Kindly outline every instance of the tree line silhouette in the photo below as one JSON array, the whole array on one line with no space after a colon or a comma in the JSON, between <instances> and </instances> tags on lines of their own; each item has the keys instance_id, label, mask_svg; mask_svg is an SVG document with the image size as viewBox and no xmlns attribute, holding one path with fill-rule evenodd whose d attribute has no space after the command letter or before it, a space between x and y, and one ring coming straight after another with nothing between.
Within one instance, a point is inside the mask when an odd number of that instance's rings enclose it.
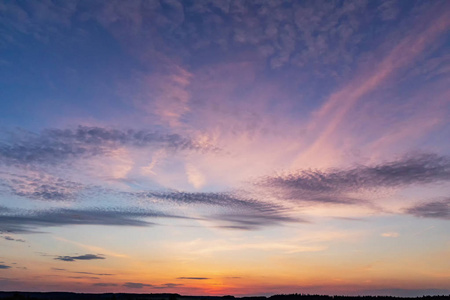
<instances>
[{"instance_id":1,"label":"tree line silhouette","mask_svg":"<svg viewBox=\"0 0 450 300\"><path fill-rule=\"evenodd\" d=\"M235 297L230 295L224 296L184 296L177 294L140 294L118 293L90 294L62 292L0 292L0 299L3 300L235 300L321 300L393 300L397 299L402 300L450 300L450 295L427 296L417 297L374 296L335 296L325 295L303 294L279 294L267 297L263 296L251 297Z\"/></svg>"}]
</instances>

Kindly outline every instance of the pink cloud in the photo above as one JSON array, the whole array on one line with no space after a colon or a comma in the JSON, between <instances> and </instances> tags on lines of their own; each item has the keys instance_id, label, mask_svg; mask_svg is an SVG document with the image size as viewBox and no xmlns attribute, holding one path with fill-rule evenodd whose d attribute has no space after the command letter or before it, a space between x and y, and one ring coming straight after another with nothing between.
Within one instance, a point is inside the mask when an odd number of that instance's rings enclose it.
<instances>
[{"instance_id":1,"label":"pink cloud","mask_svg":"<svg viewBox=\"0 0 450 300\"><path fill-rule=\"evenodd\" d=\"M450 17L448 11L437 15L433 12L426 15L420 24L411 30L409 35L404 38L379 62L373 62L372 68L366 67L357 72L355 78L338 91L332 94L328 99L314 115L308 127L309 132L316 137L308 148L300 154L293 165L298 167L309 161L318 161L331 156L333 144L338 142L342 144L342 138L338 132L343 123L350 118L349 113L362 99L379 88L395 75L399 71L415 62L431 43L447 30L450 25ZM423 24L429 25L424 28Z\"/></svg>"},{"instance_id":2,"label":"pink cloud","mask_svg":"<svg viewBox=\"0 0 450 300\"><path fill-rule=\"evenodd\" d=\"M192 74L182 67L177 65L172 65L168 71L162 74L156 73L145 77L144 81L146 85L144 88L145 91L143 95L135 102L138 108L142 109L150 115L156 115L159 119L159 123L173 127L181 127L181 118L190 111L190 107L189 102L191 98L191 94L189 90Z\"/></svg>"}]
</instances>

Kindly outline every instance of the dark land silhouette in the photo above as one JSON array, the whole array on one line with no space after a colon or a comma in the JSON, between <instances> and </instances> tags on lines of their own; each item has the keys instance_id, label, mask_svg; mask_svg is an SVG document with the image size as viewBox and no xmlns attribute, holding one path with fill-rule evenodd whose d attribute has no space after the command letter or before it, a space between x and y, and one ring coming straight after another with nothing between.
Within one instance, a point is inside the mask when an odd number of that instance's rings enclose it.
<instances>
[{"instance_id":1,"label":"dark land silhouette","mask_svg":"<svg viewBox=\"0 0 450 300\"><path fill-rule=\"evenodd\" d=\"M397 299L406 300L450 300L450 295L427 296L417 297L405 297L383 296L338 296L322 295L300 294L285 294L275 295L267 297L263 296L245 297L235 297L230 295L226 296L184 296L177 294L171 294L167 293L161 294L145 294L123 293L109 293L97 294L81 293L59 292L0 292L0 299L5 300L79 300L165 300L247 300L393 300Z\"/></svg>"}]
</instances>

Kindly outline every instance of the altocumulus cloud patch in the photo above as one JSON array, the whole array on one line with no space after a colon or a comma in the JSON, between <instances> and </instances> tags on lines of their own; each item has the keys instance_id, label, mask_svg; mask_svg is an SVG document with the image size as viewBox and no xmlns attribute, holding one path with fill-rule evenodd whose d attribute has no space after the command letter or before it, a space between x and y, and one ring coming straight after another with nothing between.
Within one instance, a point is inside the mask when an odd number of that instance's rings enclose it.
<instances>
[{"instance_id":1,"label":"altocumulus cloud patch","mask_svg":"<svg viewBox=\"0 0 450 300\"><path fill-rule=\"evenodd\" d=\"M406 213L419 217L430 218L435 218L447 220L450 220L450 199L446 199L439 201L433 201L425 203L418 204L407 209L406 208Z\"/></svg>"},{"instance_id":2,"label":"altocumulus cloud patch","mask_svg":"<svg viewBox=\"0 0 450 300\"><path fill-rule=\"evenodd\" d=\"M266 176L255 182L256 186L268 189L273 193L278 193L284 198L310 202L329 203L357 204L363 201L347 197L345 193L363 190L374 190L387 187L403 187L409 185L427 184L431 183L449 181L450 179L450 158L446 156L440 156L433 154L422 154L420 155L408 156L397 160L373 166L358 166L354 168L346 169L333 169L325 171L317 170L301 170L297 172L272 176Z\"/></svg>"},{"instance_id":3,"label":"altocumulus cloud patch","mask_svg":"<svg viewBox=\"0 0 450 300\"><path fill-rule=\"evenodd\" d=\"M79 126L77 129L65 129L67 130L53 129L45 130L39 134L35 134L28 132L15 132L8 140L3 140L0 144L0 162L7 164L54 164L73 159L88 157L99 155L106 155L112 150L122 147L135 147L139 148L148 147L156 149L166 149L172 151L181 151L185 150L202 151L217 151L217 148L198 143L190 138L183 137L177 134L167 134L142 130L126 130Z\"/></svg>"},{"instance_id":4,"label":"altocumulus cloud patch","mask_svg":"<svg viewBox=\"0 0 450 300\"><path fill-rule=\"evenodd\" d=\"M38 174L34 174L34 176L21 174L2 172L0 175L2 178L4 188L5 187L14 195L34 200L51 201L60 201L75 200L80 192L86 188L83 184L43 173Z\"/></svg>"}]
</instances>

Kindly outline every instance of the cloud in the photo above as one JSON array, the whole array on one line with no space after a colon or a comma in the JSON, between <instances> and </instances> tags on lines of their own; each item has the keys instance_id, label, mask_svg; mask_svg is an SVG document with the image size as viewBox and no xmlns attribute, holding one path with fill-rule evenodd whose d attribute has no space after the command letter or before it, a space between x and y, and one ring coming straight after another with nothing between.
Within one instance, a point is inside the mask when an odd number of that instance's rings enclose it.
<instances>
[{"instance_id":1,"label":"cloud","mask_svg":"<svg viewBox=\"0 0 450 300\"><path fill-rule=\"evenodd\" d=\"M87 272L79 271L77 272L73 272L71 273L82 274L90 275L105 276L111 276L116 274L104 273L97 273Z\"/></svg>"},{"instance_id":2,"label":"cloud","mask_svg":"<svg viewBox=\"0 0 450 300\"><path fill-rule=\"evenodd\" d=\"M0 269L8 269L12 267L6 265L0 264Z\"/></svg>"},{"instance_id":3,"label":"cloud","mask_svg":"<svg viewBox=\"0 0 450 300\"><path fill-rule=\"evenodd\" d=\"M14 232L29 233L34 232L41 227L50 227L70 225L106 225L117 226L150 226L156 224L141 219L146 218L169 217L177 217L158 212L147 210L126 208L120 209L109 208L111 209L59 209L39 211L26 211L16 210L15 213L0 214L0 231L9 232Z\"/></svg>"},{"instance_id":4,"label":"cloud","mask_svg":"<svg viewBox=\"0 0 450 300\"><path fill-rule=\"evenodd\" d=\"M30 173L27 175L2 172L1 174L3 178L3 186L10 190L11 193L18 196L33 199L47 201L64 201L76 199L79 192L85 188L82 184L72 181L42 173L36 174Z\"/></svg>"},{"instance_id":5,"label":"cloud","mask_svg":"<svg viewBox=\"0 0 450 300\"><path fill-rule=\"evenodd\" d=\"M207 280L212 278L202 277L179 277L176 279L183 280Z\"/></svg>"},{"instance_id":6,"label":"cloud","mask_svg":"<svg viewBox=\"0 0 450 300\"><path fill-rule=\"evenodd\" d=\"M211 192L193 192L195 193L172 191L167 192L152 192L134 193L138 197L157 199L167 202L168 201L181 204L196 205L208 205L221 207L229 212L227 212L205 215L203 219L216 223L216 227L232 229L253 230L265 226L271 226L284 223L295 222L307 222L299 218L293 218L285 215L286 209L279 204L258 200L240 195L245 193L244 191L215 193Z\"/></svg>"},{"instance_id":7,"label":"cloud","mask_svg":"<svg viewBox=\"0 0 450 300\"><path fill-rule=\"evenodd\" d=\"M389 0L390 1L385 1L379 5L378 9L379 13L381 19L385 21L395 20L400 11L399 4L397 1Z\"/></svg>"},{"instance_id":8,"label":"cloud","mask_svg":"<svg viewBox=\"0 0 450 300\"><path fill-rule=\"evenodd\" d=\"M409 155L397 160L372 166L359 166L347 169L313 170L302 170L297 172L260 178L253 184L258 188L264 188L250 193L243 190L228 192L183 192L174 190L141 192L114 192L127 197L134 197L138 199L150 199L165 204L207 205L219 207L222 211L210 213L199 219L212 222L214 227L229 229L254 230L266 226L274 226L286 223L308 222L304 219L292 217L287 209L278 202L257 200L266 197L266 191L278 199L301 201L307 203L356 204L371 205L366 201L350 197L347 193L362 191L371 191L384 188L433 183L450 180L450 158L432 154ZM5 208L0 211L0 230L7 232L34 232L42 227L74 225L150 226L155 224L145 218L188 218L144 209L122 208L96 209L58 209L38 211L12 211ZM436 210L432 215L447 219L442 204L436 208L437 204L422 207L410 208L407 213L418 215L418 210L422 208L422 214L431 214L429 210ZM61 257L60 260L70 260L72 257Z\"/></svg>"},{"instance_id":9,"label":"cloud","mask_svg":"<svg viewBox=\"0 0 450 300\"><path fill-rule=\"evenodd\" d=\"M78 260L93 260L104 259L106 258L101 255L89 254L84 254L86 255L74 256L59 256L53 259L69 262L72 262Z\"/></svg>"},{"instance_id":10,"label":"cloud","mask_svg":"<svg viewBox=\"0 0 450 300\"><path fill-rule=\"evenodd\" d=\"M216 227L228 229L249 230L253 230L261 228L261 227L279 225L285 223L308 223L307 221L299 218L295 218L287 216L282 214L276 213L247 213L249 214L241 213L231 213L229 214L221 214L213 215L212 218L218 224Z\"/></svg>"},{"instance_id":11,"label":"cloud","mask_svg":"<svg viewBox=\"0 0 450 300\"><path fill-rule=\"evenodd\" d=\"M66 269L62 268L51 268L51 270L60 271L71 273L78 274L90 275L103 276L111 276L116 274L102 273L96 273L81 271L70 271Z\"/></svg>"},{"instance_id":12,"label":"cloud","mask_svg":"<svg viewBox=\"0 0 450 300\"><path fill-rule=\"evenodd\" d=\"M372 190L380 188L395 187L401 187L414 184L414 185L434 183L450 180L450 158L445 156L440 156L432 154L421 154L402 158L397 160L373 166L359 166L349 169L332 169L327 171L313 170L303 170L292 173L265 177L255 182L256 186L264 187L270 190L274 193L280 193L282 197L303 201L308 201L324 203L343 203L350 204L359 202L359 200L347 198L344 193L365 190Z\"/></svg>"},{"instance_id":13,"label":"cloud","mask_svg":"<svg viewBox=\"0 0 450 300\"><path fill-rule=\"evenodd\" d=\"M123 258L128 256L124 254L115 252L104 248L92 245L81 243L63 238L59 236L53 236L54 239L63 242L67 243L83 248L92 252L101 253L103 253L103 255L114 257L119 257Z\"/></svg>"},{"instance_id":14,"label":"cloud","mask_svg":"<svg viewBox=\"0 0 450 300\"><path fill-rule=\"evenodd\" d=\"M122 285L127 288L140 289L144 287L151 287L154 285L141 283L130 282L126 282L126 283Z\"/></svg>"},{"instance_id":15,"label":"cloud","mask_svg":"<svg viewBox=\"0 0 450 300\"><path fill-rule=\"evenodd\" d=\"M406 36L403 31L401 36L390 36L382 46L372 45L380 50L373 53L382 58L376 61L372 58L367 58L371 63L362 63L363 67L358 70L352 69L357 75L340 89L330 94L328 98L314 114L309 129L311 137L314 141L297 158L296 165L301 165L310 161L329 160L332 155L329 150L343 145L341 133L344 128L349 129L342 125L349 121L354 123L354 119L359 117L355 115L350 117L350 113L355 113L355 108L382 86L387 87L392 87L395 77L400 75L402 70L410 67L427 53L427 49L442 35L446 32L449 25L448 11L442 11L440 5L435 5L429 11L425 11L413 18L415 26L408 25ZM386 131L383 131L382 138L386 138ZM382 54L386 49L390 49L388 53ZM398 29L393 31L399 33Z\"/></svg>"},{"instance_id":16,"label":"cloud","mask_svg":"<svg viewBox=\"0 0 450 300\"><path fill-rule=\"evenodd\" d=\"M166 284L163 284L159 286L153 286L154 289L160 289L175 288L181 286L183 286L183 284L168 283L164 283Z\"/></svg>"},{"instance_id":17,"label":"cloud","mask_svg":"<svg viewBox=\"0 0 450 300\"><path fill-rule=\"evenodd\" d=\"M264 212L273 212L282 209L282 207L273 203L266 202L257 200L247 197L240 196L239 193L227 192L193 192L171 191L165 192L142 192L134 193L134 195L138 197L158 199L177 203L210 205L237 208L244 208Z\"/></svg>"},{"instance_id":18,"label":"cloud","mask_svg":"<svg viewBox=\"0 0 450 300\"><path fill-rule=\"evenodd\" d=\"M416 217L433 218L448 220L450 220L450 199L440 201L436 201L425 203L418 204L407 209L406 208L406 213L416 216Z\"/></svg>"},{"instance_id":19,"label":"cloud","mask_svg":"<svg viewBox=\"0 0 450 300\"><path fill-rule=\"evenodd\" d=\"M288 217L285 213L286 209L280 205L248 198L242 197L237 193L203 193L199 192L195 193L172 191L165 192L117 192L123 196L157 200L164 204L210 205L220 207L224 212L207 214L202 218L194 218L216 223L217 227L235 229L256 229L263 226L269 226L289 222L305 222L304 220ZM156 224L144 219L149 218L175 218L192 219L188 216L181 216L143 209L127 208L65 209L67 208L40 211L8 210L0 213L0 230L5 232L20 233L28 233L35 232L43 227L54 227L72 225L100 225L123 226L150 226Z\"/></svg>"},{"instance_id":20,"label":"cloud","mask_svg":"<svg viewBox=\"0 0 450 300\"><path fill-rule=\"evenodd\" d=\"M93 286L108 287L118 286L117 284L113 283L94 283Z\"/></svg>"},{"instance_id":21,"label":"cloud","mask_svg":"<svg viewBox=\"0 0 450 300\"><path fill-rule=\"evenodd\" d=\"M147 77L145 81L149 93L140 101L135 102L139 108L146 110L149 114L156 115L161 121L161 123L168 125L173 128L181 126L182 117L190 111L189 103L191 96L187 88L190 84L190 80L193 75L186 70L179 66L170 64L172 65L165 67L170 70L169 74L162 75L160 74ZM150 98L152 101L148 102Z\"/></svg>"},{"instance_id":22,"label":"cloud","mask_svg":"<svg viewBox=\"0 0 450 300\"><path fill-rule=\"evenodd\" d=\"M70 3L59 3L41 2L31 3L27 5L23 5L16 3L2 4L0 8L4 17L4 24L9 28L8 32L3 30L4 36L0 37L0 44L6 43L11 44L21 43L16 34L31 36L37 40L43 42L48 41L49 37L58 32L57 28L60 29L69 26L71 17L76 11L77 4L75 1Z\"/></svg>"},{"instance_id":23,"label":"cloud","mask_svg":"<svg viewBox=\"0 0 450 300\"><path fill-rule=\"evenodd\" d=\"M84 16L102 26L123 44L148 62L154 63L163 57L165 63L173 57L187 65L202 61L203 52L219 59L244 50L255 53L254 57L270 68L280 68L284 66L295 66L312 77L331 77L349 73L355 62L363 56L360 49L372 49L392 31L410 24L403 22L391 22L397 18L400 7L396 2L386 1L371 5L366 1L347 2L315 1L197 1L189 2L183 1L155 2L150 5L144 5L138 1L129 3L109 2L89 6L88 12L84 12ZM168 85L174 87L174 91L154 93L166 102L168 121L174 122L190 108L184 104L191 98L177 92L181 83ZM411 3L401 7L401 21L405 21L412 15L417 15L417 4ZM436 6L444 11L442 3L437 2ZM163 98L157 94L168 94ZM38 29L40 24L34 24ZM151 36L150 40L145 38Z\"/></svg>"},{"instance_id":24,"label":"cloud","mask_svg":"<svg viewBox=\"0 0 450 300\"><path fill-rule=\"evenodd\" d=\"M386 233L382 233L381 236L383 237L396 238L400 236L400 234L396 232L384 232Z\"/></svg>"},{"instance_id":25,"label":"cloud","mask_svg":"<svg viewBox=\"0 0 450 300\"><path fill-rule=\"evenodd\" d=\"M201 188L205 185L206 181L205 176L194 166L190 164L189 163L186 167L186 174L188 178L189 183L191 183L196 189L200 189Z\"/></svg>"},{"instance_id":26,"label":"cloud","mask_svg":"<svg viewBox=\"0 0 450 300\"><path fill-rule=\"evenodd\" d=\"M168 150L177 151L190 150L201 151L218 150L198 143L191 139L183 137L177 134L167 134L142 130L128 130L110 129L98 127L92 127L80 126L76 129L49 129L37 134L22 131L13 133L10 139L0 142L0 162L7 164L54 164L71 159L83 158L99 155L108 155L109 152L120 147L125 146L141 148L148 147L155 149L163 148Z\"/></svg>"},{"instance_id":27,"label":"cloud","mask_svg":"<svg viewBox=\"0 0 450 300\"><path fill-rule=\"evenodd\" d=\"M1 238L2 238L9 241L24 242L26 241L22 239L17 239L13 238L10 236L1 236Z\"/></svg>"}]
</instances>

